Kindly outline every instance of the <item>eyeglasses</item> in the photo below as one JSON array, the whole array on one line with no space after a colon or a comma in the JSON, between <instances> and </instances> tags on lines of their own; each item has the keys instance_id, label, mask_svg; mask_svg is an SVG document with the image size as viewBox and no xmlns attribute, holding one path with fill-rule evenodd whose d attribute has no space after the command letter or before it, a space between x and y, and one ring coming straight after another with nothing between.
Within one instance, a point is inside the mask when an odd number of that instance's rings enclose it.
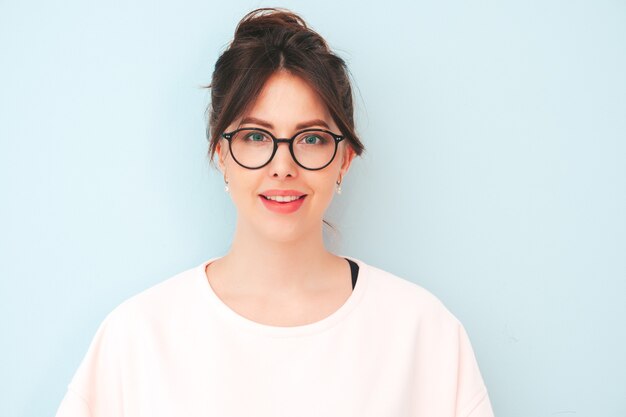
<instances>
[{"instance_id":1,"label":"eyeglasses","mask_svg":"<svg viewBox=\"0 0 626 417\"><path fill-rule=\"evenodd\" d=\"M232 158L241 166L248 169L258 169L264 167L273 159L280 143L288 143L291 155L296 163L301 167L308 170L319 170L324 168L332 162L336 154L338 145L346 137L321 129L307 129L299 131L292 138L276 138L269 131L259 128L241 128L221 135L229 142L229 148Z\"/></svg>"}]
</instances>

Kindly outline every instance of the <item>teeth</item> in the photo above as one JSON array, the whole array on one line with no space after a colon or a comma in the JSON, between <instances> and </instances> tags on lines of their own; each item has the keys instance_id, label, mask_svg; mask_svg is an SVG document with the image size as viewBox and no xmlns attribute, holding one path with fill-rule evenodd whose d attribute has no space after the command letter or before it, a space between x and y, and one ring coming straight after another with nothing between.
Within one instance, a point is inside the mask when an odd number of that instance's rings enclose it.
<instances>
[{"instance_id":1,"label":"teeth","mask_svg":"<svg viewBox=\"0 0 626 417\"><path fill-rule=\"evenodd\" d=\"M301 197L295 196L264 196L266 199L279 202L291 202L296 200L300 198Z\"/></svg>"}]
</instances>

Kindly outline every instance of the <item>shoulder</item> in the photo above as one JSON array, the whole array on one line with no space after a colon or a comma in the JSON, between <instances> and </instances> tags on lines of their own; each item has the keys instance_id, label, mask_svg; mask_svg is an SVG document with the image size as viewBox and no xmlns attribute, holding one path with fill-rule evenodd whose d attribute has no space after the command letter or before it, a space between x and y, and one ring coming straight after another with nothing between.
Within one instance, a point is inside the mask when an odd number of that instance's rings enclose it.
<instances>
[{"instance_id":1,"label":"shoulder","mask_svg":"<svg viewBox=\"0 0 626 417\"><path fill-rule=\"evenodd\" d=\"M440 328L444 327L453 330L462 325L457 318L444 304L441 299L425 288L410 280L366 263L357 259L352 259L359 263L361 269L366 276L367 282L366 298L371 307L381 314L388 316L387 319L396 319L406 323L412 322L422 328L427 327Z\"/></svg>"},{"instance_id":2,"label":"shoulder","mask_svg":"<svg viewBox=\"0 0 626 417\"><path fill-rule=\"evenodd\" d=\"M75 379L77 386L88 386L90 375L94 372L103 372L107 374L117 372L132 361L131 354L142 350L147 340L156 340L162 334L173 331L179 334L184 326L179 325L199 316L197 312L199 303L195 301L200 297L201 281L198 276L201 266L196 266L168 278L124 300L109 312L100 323L92 340ZM107 370L99 370L104 366Z\"/></svg>"},{"instance_id":3,"label":"shoulder","mask_svg":"<svg viewBox=\"0 0 626 417\"><path fill-rule=\"evenodd\" d=\"M199 266L195 266L167 278L123 300L109 313L105 320L120 325L128 325L139 320L147 320L152 321L170 317L174 314L189 310L190 305L193 305L193 299L198 297L200 287L198 276Z\"/></svg>"},{"instance_id":4,"label":"shoulder","mask_svg":"<svg viewBox=\"0 0 626 417\"><path fill-rule=\"evenodd\" d=\"M383 270L360 262L367 275L368 286L365 296L368 307L366 311L368 325L382 335L381 340L395 340L397 345L408 347L415 362L422 369L434 369L433 373L442 375L443 369L452 370L448 380L459 378L458 384L463 386L463 396L468 395L459 403L469 403L472 395L479 391L484 391L484 386L469 337L463 325L438 297L418 284Z\"/></svg>"}]
</instances>

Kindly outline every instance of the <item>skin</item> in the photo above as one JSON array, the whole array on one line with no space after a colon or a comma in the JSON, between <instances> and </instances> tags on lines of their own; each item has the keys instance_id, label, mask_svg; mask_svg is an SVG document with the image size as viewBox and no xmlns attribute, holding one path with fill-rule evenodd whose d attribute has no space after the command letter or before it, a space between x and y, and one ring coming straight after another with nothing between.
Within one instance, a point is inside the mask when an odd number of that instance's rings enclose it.
<instances>
[{"instance_id":1,"label":"skin","mask_svg":"<svg viewBox=\"0 0 626 417\"><path fill-rule=\"evenodd\" d=\"M236 229L230 250L225 256L209 264L206 269L207 279L218 296L232 309L241 315L257 322L278 326L302 325L320 320L338 309L352 293L349 265L346 260L331 253L325 248L322 236L323 216L334 196L337 181L344 178L355 155L352 149L345 140L339 143L337 154L330 165L320 171L309 171L298 166L292 158L287 144L280 144L272 161L262 169L250 170L239 166L229 154L227 141L223 140L216 148L219 167L229 184L230 194L237 211ZM281 138L291 137L297 130L297 124L317 119L326 122L332 132L341 133L317 93L302 79L285 71L278 71L270 77L248 112L229 125L227 132L240 127L263 127ZM269 211L260 200L259 194L270 189L285 189L301 191L307 195L300 209L291 214L279 214ZM257 123L241 123L242 119L251 117L271 123L272 129ZM319 124L311 127L324 127Z\"/></svg>"}]
</instances>

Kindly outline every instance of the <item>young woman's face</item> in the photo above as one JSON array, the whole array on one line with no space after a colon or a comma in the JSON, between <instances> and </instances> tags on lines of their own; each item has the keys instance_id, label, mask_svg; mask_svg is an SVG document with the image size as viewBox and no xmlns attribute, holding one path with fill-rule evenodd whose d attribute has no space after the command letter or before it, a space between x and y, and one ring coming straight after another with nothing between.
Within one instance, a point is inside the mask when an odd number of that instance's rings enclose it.
<instances>
[{"instance_id":1,"label":"young woman's face","mask_svg":"<svg viewBox=\"0 0 626 417\"><path fill-rule=\"evenodd\" d=\"M321 170L312 171L302 168L294 161L287 143L280 143L272 160L260 169L248 169L241 166L235 161L229 151L228 142L223 138L216 148L220 168L229 184L230 193L238 212L238 222L247 228L251 228L270 239L283 242L297 239L309 233L318 233L322 225L323 216L333 197L337 181L343 178L355 154L345 139L339 142L336 155L330 164ZM342 135L320 97L304 80L285 71L278 71L270 77L249 111L229 125L227 133L239 128L261 128L270 132L277 138L290 138L297 132L305 128L318 128ZM279 194L282 200L299 199L289 202L268 200L267 196L276 199ZM263 140L263 136L253 136L249 140Z\"/></svg>"}]
</instances>

